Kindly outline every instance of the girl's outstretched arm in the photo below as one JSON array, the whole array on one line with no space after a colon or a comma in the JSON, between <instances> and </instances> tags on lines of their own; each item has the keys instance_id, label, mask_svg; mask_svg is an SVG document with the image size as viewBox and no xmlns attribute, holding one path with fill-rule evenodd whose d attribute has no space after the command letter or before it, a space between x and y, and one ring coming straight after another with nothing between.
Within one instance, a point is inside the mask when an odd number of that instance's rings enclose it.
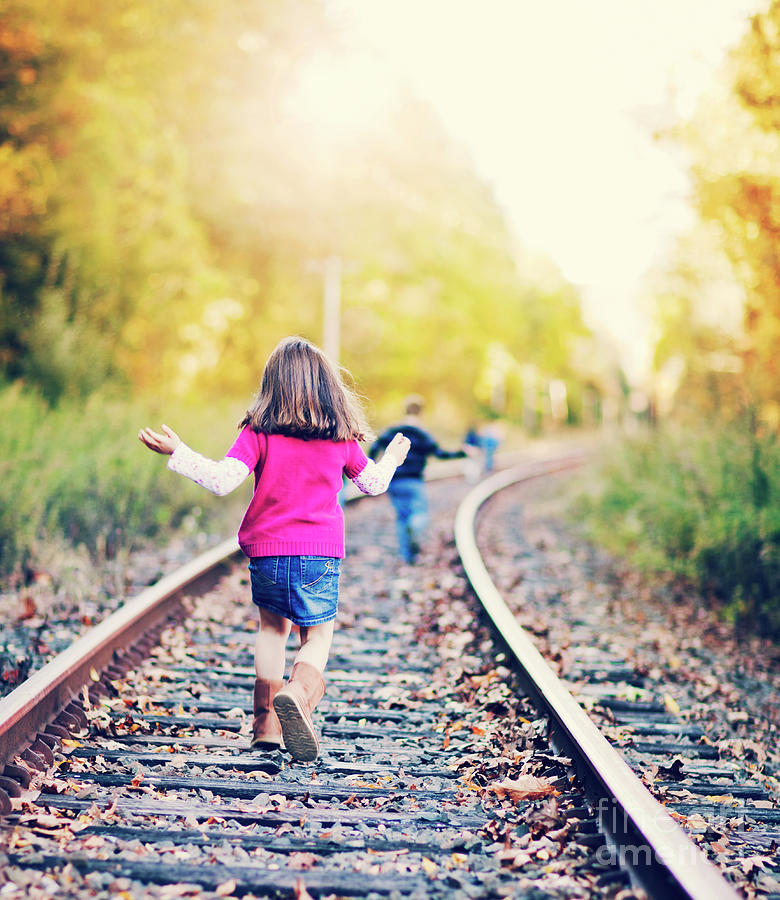
<instances>
[{"instance_id":1,"label":"girl's outstretched arm","mask_svg":"<svg viewBox=\"0 0 780 900\"><path fill-rule=\"evenodd\" d=\"M162 427L163 434L156 432L149 428L145 428L139 431L138 437L147 447L155 452L165 455L172 455L181 442L181 439L167 425L163 424Z\"/></svg>"},{"instance_id":2,"label":"girl's outstretched arm","mask_svg":"<svg viewBox=\"0 0 780 900\"><path fill-rule=\"evenodd\" d=\"M242 461L231 457L226 457L218 461L205 457L190 448L167 426L162 425L163 435L148 428L142 429L139 433L139 439L153 451L171 457L168 463L169 469L190 479L217 496L224 496L237 488L250 473L249 467Z\"/></svg>"},{"instance_id":3,"label":"girl's outstretched arm","mask_svg":"<svg viewBox=\"0 0 780 900\"><path fill-rule=\"evenodd\" d=\"M387 488L397 467L404 461L410 447L409 439L398 432L389 445L379 464L369 459L365 467L355 478L351 479L361 492L370 495L376 495L384 492Z\"/></svg>"}]
</instances>

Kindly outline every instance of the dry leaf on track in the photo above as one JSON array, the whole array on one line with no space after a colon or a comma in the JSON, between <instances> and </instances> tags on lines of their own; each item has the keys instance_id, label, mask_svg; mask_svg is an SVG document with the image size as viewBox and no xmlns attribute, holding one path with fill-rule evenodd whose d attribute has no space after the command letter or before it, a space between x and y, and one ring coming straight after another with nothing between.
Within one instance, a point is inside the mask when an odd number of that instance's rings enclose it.
<instances>
[{"instance_id":1,"label":"dry leaf on track","mask_svg":"<svg viewBox=\"0 0 780 900\"><path fill-rule=\"evenodd\" d=\"M482 793L495 793L499 799L507 798L517 802L524 800L536 799L559 793L550 782L546 779L530 775L521 775L516 779L505 779L501 782L487 786Z\"/></svg>"},{"instance_id":2,"label":"dry leaf on track","mask_svg":"<svg viewBox=\"0 0 780 900\"><path fill-rule=\"evenodd\" d=\"M304 883L303 878L299 878L295 883L294 888L294 895L295 900L314 900L307 890Z\"/></svg>"}]
</instances>

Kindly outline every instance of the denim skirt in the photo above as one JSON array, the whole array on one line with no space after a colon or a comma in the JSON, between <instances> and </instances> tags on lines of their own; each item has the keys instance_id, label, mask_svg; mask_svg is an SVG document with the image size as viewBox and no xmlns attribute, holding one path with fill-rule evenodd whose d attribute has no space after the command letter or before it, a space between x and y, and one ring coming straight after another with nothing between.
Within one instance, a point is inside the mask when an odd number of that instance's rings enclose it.
<instances>
[{"instance_id":1,"label":"denim skirt","mask_svg":"<svg viewBox=\"0 0 780 900\"><path fill-rule=\"evenodd\" d=\"M300 626L310 626L324 623L336 618L338 605L338 584L341 560L333 557L311 556L271 556L267 557L251 557L249 564L253 604L278 614Z\"/></svg>"}]
</instances>

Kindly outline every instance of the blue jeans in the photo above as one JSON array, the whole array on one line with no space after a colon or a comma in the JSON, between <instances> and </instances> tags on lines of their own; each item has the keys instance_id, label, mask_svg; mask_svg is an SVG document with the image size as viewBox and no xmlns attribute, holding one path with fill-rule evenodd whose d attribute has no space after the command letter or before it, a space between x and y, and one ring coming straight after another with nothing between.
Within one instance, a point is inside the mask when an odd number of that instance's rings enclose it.
<instances>
[{"instance_id":1,"label":"blue jeans","mask_svg":"<svg viewBox=\"0 0 780 900\"><path fill-rule=\"evenodd\" d=\"M301 626L313 626L336 618L338 606L338 585L341 560L337 558L314 556L271 556L251 558L249 564L253 602L258 606L269 610Z\"/></svg>"},{"instance_id":2,"label":"blue jeans","mask_svg":"<svg viewBox=\"0 0 780 900\"><path fill-rule=\"evenodd\" d=\"M394 478L390 483L388 491L396 513L397 521L397 531L400 554L403 560L408 563L413 562L420 548L420 544L428 525L428 509L423 480L416 478Z\"/></svg>"}]
</instances>

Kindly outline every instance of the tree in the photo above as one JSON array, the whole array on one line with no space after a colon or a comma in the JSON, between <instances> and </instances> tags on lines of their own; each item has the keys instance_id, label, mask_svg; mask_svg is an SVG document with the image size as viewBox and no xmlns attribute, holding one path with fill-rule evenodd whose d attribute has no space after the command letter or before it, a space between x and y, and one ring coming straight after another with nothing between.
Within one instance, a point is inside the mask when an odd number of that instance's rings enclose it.
<instances>
[{"instance_id":1,"label":"tree","mask_svg":"<svg viewBox=\"0 0 780 900\"><path fill-rule=\"evenodd\" d=\"M139 389L246 397L267 353L283 333L300 332L318 341L321 336L321 282L306 263L334 253L344 259L344 362L356 371L362 388L376 397L415 389L473 405L488 345L497 340L519 361L533 361L552 377L573 376L569 356L572 341L584 333L576 293L562 282L542 289L518 270L516 250L498 203L428 107L402 91L376 128L349 136L337 148L290 111L297 74L319 51L339 52L341 38L319 0L280 0L268 5L246 0L117 1L96 6L91 0L13 0L0 14L0 64L8 74L0 95L0 211L7 211L0 233L0 257L7 275L1 287L0 376L36 383L53 403L63 393L85 394L108 379Z\"/></svg>"},{"instance_id":2,"label":"tree","mask_svg":"<svg viewBox=\"0 0 780 900\"><path fill-rule=\"evenodd\" d=\"M210 304L230 295L232 278L214 251L210 221L204 220L196 204L198 161L209 157L196 143L197 129L184 126L193 121L205 126L225 84L214 61L234 58L239 37L272 22L264 36L267 48L286 20L288 35L294 33L292 15L315 4L293 0L261 8L240 0L219 4L183 2L159 4L138 0L96 5L86 0L73 0L53 6L37 0L14 0L0 12L0 66L3 70L0 121L0 212L0 257L6 277L2 286L2 375L38 383L52 402L64 391L82 393L121 373L138 387L173 383L178 373L181 346L176 333ZM275 49L265 69L279 71L282 52Z\"/></svg>"},{"instance_id":3,"label":"tree","mask_svg":"<svg viewBox=\"0 0 780 900\"><path fill-rule=\"evenodd\" d=\"M744 333L740 348L746 395L760 408L763 417L780 424L780 372L776 349L780 338L780 178L780 73L777 65L780 53L780 2L773 0L766 12L753 17L747 34L733 52L726 71L727 85L705 101L683 134L694 155L693 173L697 206L703 219L716 225L723 246L744 293Z\"/></svg>"}]
</instances>

